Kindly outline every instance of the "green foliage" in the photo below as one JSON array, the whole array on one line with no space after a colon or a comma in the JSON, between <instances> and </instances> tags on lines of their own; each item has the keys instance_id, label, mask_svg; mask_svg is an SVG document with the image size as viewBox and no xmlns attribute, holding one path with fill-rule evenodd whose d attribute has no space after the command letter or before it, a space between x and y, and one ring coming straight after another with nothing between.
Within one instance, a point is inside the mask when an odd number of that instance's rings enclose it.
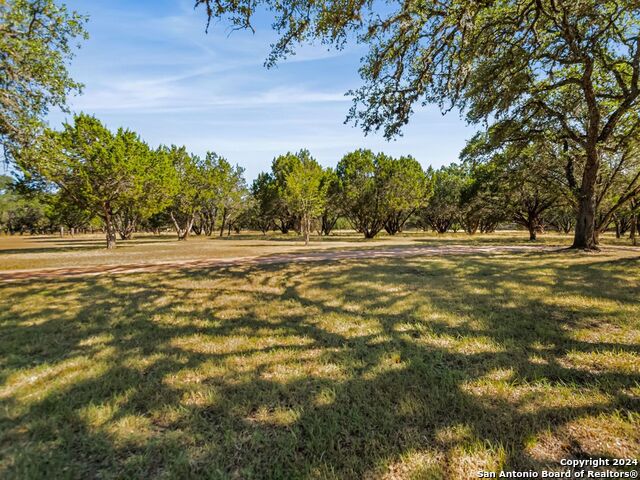
<instances>
[{"instance_id":1,"label":"green foliage","mask_svg":"<svg viewBox=\"0 0 640 480\"><path fill-rule=\"evenodd\" d=\"M419 214L421 223L424 228L431 228L439 233L444 233L453 227L459 221L461 197L466 181L464 172L462 168L455 164L443 167L436 171L430 169L428 173L429 181L433 189L433 193L427 205L420 210Z\"/></svg>"},{"instance_id":2,"label":"green foliage","mask_svg":"<svg viewBox=\"0 0 640 480\"><path fill-rule=\"evenodd\" d=\"M89 226L94 216L90 211L81 207L76 203L70 200L64 191L60 190L56 194L50 195L48 203L48 215L52 223L58 226L63 226L76 231Z\"/></svg>"},{"instance_id":3,"label":"green foliage","mask_svg":"<svg viewBox=\"0 0 640 480\"><path fill-rule=\"evenodd\" d=\"M5 0L0 2L0 142L5 150L5 154L15 154L14 148L29 143L35 132L41 127L43 118L51 106L65 107L67 96L74 91L79 91L81 85L72 80L67 69L67 63L72 58L73 42L76 38L86 38L84 27L86 19L75 12L71 12L63 5L59 5L53 0Z\"/></svg>"},{"instance_id":4,"label":"green foliage","mask_svg":"<svg viewBox=\"0 0 640 480\"><path fill-rule=\"evenodd\" d=\"M47 205L37 196L33 196L25 194L16 189L16 184L12 178L4 175L0 175L0 232L13 234L18 233L41 233L48 230L51 226L47 217Z\"/></svg>"},{"instance_id":5,"label":"green foliage","mask_svg":"<svg viewBox=\"0 0 640 480\"><path fill-rule=\"evenodd\" d=\"M419 162L410 156L402 157L397 159L380 155L377 159L377 175L384 191L384 198L386 217L384 225L387 232L392 235L402 231L405 223L420 207L425 205L430 194L430 185Z\"/></svg>"},{"instance_id":6,"label":"green foliage","mask_svg":"<svg viewBox=\"0 0 640 480\"><path fill-rule=\"evenodd\" d=\"M322 214L327 200L327 191L330 184L325 180L325 172L307 150L302 150L295 155L299 161L290 162L290 169L286 176L283 197L290 211L300 218L302 232L305 237L305 243L308 244L310 232L315 219Z\"/></svg>"},{"instance_id":7,"label":"green foliage","mask_svg":"<svg viewBox=\"0 0 640 480\"><path fill-rule=\"evenodd\" d=\"M326 168L323 173L322 183L322 187L326 192L326 199L323 210L320 217L320 234L328 236L337 224L342 213L341 202L342 194L340 181L335 170L331 168Z\"/></svg>"},{"instance_id":8,"label":"green foliage","mask_svg":"<svg viewBox=\"0 0 640 480\"><path fill-rule=\"evenodd\" d=\"M354 37L369 48L360 70L364 85L353 93L354 103L348 116L367 131L383 129L386 137L395 137L409 120L416 105L436 102L445 112L455 107L462 109L470 122L493 121L519 124L513 131L519 138L541 135L553 149L562 148L563 154L555 157L565 168L568 186L574 193L578 213L574 247L593 249L597 244L600 172L603 156L614 156L611 163L616 164L640 128L640 4L635 0L532 1L510 0L486 2L461 0L426 1L420 0L392 1L382 10L376 2L316 0L306 2L303 9L296 0L230 1L196 0L195 4L205 6L209 18L227 18L235 27L248 28L256 11L265 6L275 14L274 27L280 34L267 64L294 52L297 43L319 40L340 47L346 40ZM617 209L640 192L640 181L635 184L612 208ZM602 216L605 222L614 212L607 210Z\"/></svg>"},{"instance_id":9,"label":"green foliage","mask_svg":"<svg viewBox=\"0 0 640 480\"><path fill-rule=\"evenodd\" d=\"M207 192L201 188L203 183L201 160L197 157L189 154L185 147L172 146L171 148L163 148L164 154L169 157L177 176L177 188L171 204L168 208L168 212L180 240L186 240L190 233L198 211Z\"/></svg>"},{"instance_id":10,"label":"green foliage","mask_svg":"<svg viewBox=\"0 0 640 480\"><path fill-rule=\"evenodd\" d=\"M251 185L251 192L252 204L250 208L249 221L250 226L259 230L264 234L275 226L277 211L279 205L278 192L273 176L268 173L261 172Z\"/></svg>"},{"instance_id":11,"label":"green foliage","mask_svg":"<svg viewBox=\"0 0 640 480\"><path fill-rule=\"evenodd\" d=\"M119 130L116 136L116 140L120 140L130 169L131 185L119 197L120 206L115 216L116 227L122 239L130 239L133 233L144 220L161 211L170 204L177 189L177 176L170 157L161 149L153 151L132 132Z\"/></svg>"},{"instance_id":12,"label":"green foliage","mask_svg":"<svg viewBox=\"0 0 640 480\"><path fill-rule=\"evenodd\" d=\"M380 153L376 155L369 150L358 150L344 156L337 166L337 175L342 191L342 204L344 213L356 229L364 234L366 238L373 238L384 227L390 235L400 232L410 216L426 203L430 194L430 185L419 163L411 157L394 158Z\"/></svg>"},{"instance_id":13,"label":"green foliage","mask_svg":"<svg viewBox=\"0 0 640 480\"><path fill-rule=\"evenodd\" d=\"M496 167L494 163L481 164L461 165L463 178L460 193L458 219L460 225L468 234L472 235L479 231L483 233L489 233L495 231L499 223L509 218L505 197L501 189Z\"/></svg>"},{"instance_id":14,"label":"green foliage","mask_svg":"<svg viewBox=\"0 0 640 480\"><path fill-rule=\"evenodd\" d=\"M225 226L229 226L236 222L244 210L248 193L243 175L244 169L238 166L233 166L224 158L213 152L207 152L204 159L188 153L185 147L178 148L174 146L168 149L163 149L173 165L173 170L177 175L177 188L167 212L177 231L180 240L186 240L193 229L194 233L212 235L217 219L220 218L220 235L224 230Z\"/></svg>"},{"instance_id":15,"label":"green foliage","mask_svg":"<svg viewBox=\"0 0 640 480\"><path fill-rule=\"evenodd\" d=\"M160 152L154 152L133 132L121 129L114 135L96 117L81 114L75 116L73 124L65 124L61 132L48 131L36 145L23 153L22 157L28 168L59 188L67 201L74 203L76 207L100 218L104 223L109 249L115 245L115 231L117 224L131 223L135 226L142 218L161 210L169 202L176 185L175 174L170 160Z\"/></svg>"},{"instance_id":16,"label":"green foliage","mask_svg":"<svg viewBox=\"0 0 640 480\"><path fill-rule=\"evenodd\" d=\"M286 234L289 230L299 228L299 217L293 212L285 199L285 194L287 186L287 177L301 162L301 157L310 153L303 150L299 154L288 152L287 154L278 156L273 160L271 168L271 174L273 178L275 188L277 193L275 209L275 218L276 224L282 233Z\"/></svg>"},{"instance_id":17,"label":"green foliage","mask_svg":"<svg viewBox=\"0 0 640 480\"><path fill-rule=\"evenodd\" d=\"M214 154L208 153L206 158L216 159L210 166L212 173L216 180L216 183L213 189L216 208L220 213L220 236L222 236L226 226L230 226L237 222L246 207L248 191L244 177L244 168L237 165L234 167L225 159Z\"/></svg>"},{"instance_id":18,"label":"green foliage","mask_svg":"<svg viewBox=\"0 0 640 480\"><path fill-rule=\"evenodd\" d=\"M336 172L341 184L343 195L342 203L344 212L356 230L363 233L366 238L373 238L383 229L386 218L385 199L380 177L376 175L378 160L388 158L381 154L376 155L370 150L360 149L345 155L337 165Z\"/></svg>"}]
</instances>

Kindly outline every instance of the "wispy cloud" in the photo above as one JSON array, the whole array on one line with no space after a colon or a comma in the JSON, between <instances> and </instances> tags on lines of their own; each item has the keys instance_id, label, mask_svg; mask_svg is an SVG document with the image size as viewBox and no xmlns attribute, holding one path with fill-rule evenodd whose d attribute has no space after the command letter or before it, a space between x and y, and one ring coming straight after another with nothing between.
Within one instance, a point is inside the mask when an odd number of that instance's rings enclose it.
<instances>
[{"instance_id":1,"label":"wispy cloud","mask_svg":"<svg viewBox=\"0 0 640 480\"><path fill-rule=\"evenodd\" d=\"M86 85L84 94L71 100L73 110L96 114L111 127L129 126L152 144L183 144L196 154L213 150L246 167L249 180L268 167L275 154L307 147L325 165L334 164L345 151L361 147L383 150L393 155L412 154L426 165L447 163L455 160L471 131L455 114L443 118L434 108L418 109L401 140L389 144L379 135L364 136L360 130L343 124L350 100L343 92L360 84L357 69L363 52L359 46L340 51L329 50L323 45L302 46L295 55L270 70L264 68L263 63L276 36L268 27L269 21L263 18L256 32L231 32L222 24L216 24L206 35L204 11L193 11L193 0L64 0L71 7L90 14L88 28L91 36L72 64L72 75ZM66 116L55 112L50 118L54 127Z\"/></svg>"},{"instance_id":2,"label":"wispy cloud","mask_svg":"<svg viewBox=\"0 0 640 480\"><path fill-rule=\"evenodd\" d=\"M346 102L348 100L342 92L325 92L298 88L278 87L245 95L237 92L230 92L225 95L196 95L188 87L180 86L178 82L168 82L139 80L112 85L107 88L90 91L73 102L74 109L95 113L121 111L132 111L140 113L202 112L215 107L238 108L257 108L278 105Z\"/></svg>"}]
</instances>

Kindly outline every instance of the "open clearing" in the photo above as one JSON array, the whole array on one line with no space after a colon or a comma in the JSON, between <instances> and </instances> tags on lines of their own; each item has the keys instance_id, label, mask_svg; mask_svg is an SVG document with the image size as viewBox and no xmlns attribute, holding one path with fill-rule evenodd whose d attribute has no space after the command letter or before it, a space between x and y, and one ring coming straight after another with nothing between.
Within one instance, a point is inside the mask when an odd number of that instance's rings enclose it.
<instances>
[{"instance_id":1,"label":"open clearing","mask_svg":"<svg viewBox=\"0 0 640 480\"><path fill-rule=\"evenodd\" d=\"M534 244L526 241L526 234L522 232L500 232L488 235L478 235L470 236L463 233L442 235L419 233L408 233L392 237L383 235L373 240L366 240L352 232L344 232L327 237L315 237L309 247L305 247L302 239L293 235L270 234L266 236L252 234L217 237L193 236L186 242L178 242L175 235L164 234L160 236L140 235L130 241L119 241L116 251L106 251L104 235L79 235L74 238L53 236L0 236L0 271L95 266L117 266L138 264L238 258L257 258L263 256L291 253L305 253L329 250L339 251L373 249L462 245L477 246L494 246L498 245L519 246L543 245L560 247L570 245L572 236L552 234L542 236L540 240ZM606 238L607 245L629 246L628 239L615 239L609 234Z\"/></svg>"},{"instance_id":2,"label":"open clearing","mask_svg":"<svg viewBox=\"0 0 640 480\"><path fill-rule=\"evenodd\" d=\"M244 264L91 277L22 280L1 285L0 297L0 477L5 478L441 478L473 478L477 470L558 468L560 458L640 457L640 250L629 248L606 248L603 253L592 255L563 251L476 253L461 255L355 258L300 263ZM37 268L109 264L96 249L29 251L33 243L0 254L0 268ZM213 249L230 242L228 258L245 256L248 248L260 255L293 254L300 245L270 238L263 250L241 246L257 239L179 243L179 248ZM315 244L312 249L376 248L460 243L462 238L409 237L356 244L343 239ZM198 260L200 253L151 256L150 250L132 245L114 254L140 256L136 261ZM518 239L494 237L495 244L518 245ZM480 236L467 245L489 243ZM549 245L563 245L562 239L549 239Z\"/></svg>"}]
</instances>

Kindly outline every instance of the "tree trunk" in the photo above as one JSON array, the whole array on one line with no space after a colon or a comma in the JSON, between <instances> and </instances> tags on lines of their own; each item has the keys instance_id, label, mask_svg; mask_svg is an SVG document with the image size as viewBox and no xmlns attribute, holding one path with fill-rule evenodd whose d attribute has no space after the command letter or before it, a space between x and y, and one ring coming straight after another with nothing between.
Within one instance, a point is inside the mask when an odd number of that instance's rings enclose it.
<instances>
[{"instance_id":1,"label":"tree trunk","mask_svg":"<svg viewBox=\"0 0 640 480\"><path fill-rule=\"evenodd\" d=\"M305 246L308 246L309 244L311 225L310 217L306 215L302 217L301 222L303 226L304 232L305 242Z\"/></svg>"},{"instance_id":2,"label":"tree trunk","mask_svg":"<svg viewBox=\"0 0 640 480\"><path fill-rule=\"evenodd\" d=\"M186 241L191 230L195 219L195 215L191 215L191 216L187 221L184 230L172 212L170 212L170 216L174 223L178 237L178 241Z\"/></svg>"},{"instance_id":3,"label":"tree trunk","mask_svg":"<svg viewBox=\"0 0 640 480\"><path fill-rule=\"evenodd\" d=\"M632 216L631 222L630 233L630 239L633 246L637 246L637 237L638 221L638 217L639 216L634 213Z\"/></svg>"},{"instance_id":4,"label":"tree trunk","mask_svg":"<svg viewBox=\"0 0 640 480\"><path fill-rule=\"evenodd\" d=\"M582 87L587 105L588 117L586 128L585 165L582 177L578 201L578 212L572 249L598 250L597 243L596 218L596 194L595 190L599 168L599 157L598 146L601 115L598 106L592 77L593 73L593 62L590 58L586 63L582 81Z\"/></svg>"},{"instance_id":5,"label":"tree trunk","mask_svg":"<svg viewBox=\"0 0 640 480\"><path fill-rule=\"evenodd\" d=\"M219 236L222 237L224 233L225 228L227 221L228 213L226 207L223 211L222 216L222 221L220 229L220 233Z\"/></svg>"},{"instance_id":6,"label":"tree trunk","mask_svg":"<svg viewBox=\"0 0 640 480\"><path fill-rule=\"evenodd\" d=\"M282 234L287 234L289 231L289 226L287 222L281 218L278 221L278 227Z\"/></svg>"},{"instance_id":7,"label":"tree trunk","mask_svg":"<svg viewBox=\"0 0 640 480\"><path fill-rule=\"evenodd\" d=\"M112 221L112 217L108 207L105 208L104 217L106 237L107 249L112 249L116 247L116 234L114 226Z\"/></svg>"},{"instance_id":8,"label":"tree trunk","mask_svg":"<svg viewBox=\"0 0 640 480\"><path fill-rule=\"evenodd\" d=\"M596 210L595 201L595 185L597 177L598 166L596 158L588 162L583 177L582 185L580 190L579 207L575 228L574 241L571 248L587 250L598 250L595 223Z\"/></svg>"}]
</instances>

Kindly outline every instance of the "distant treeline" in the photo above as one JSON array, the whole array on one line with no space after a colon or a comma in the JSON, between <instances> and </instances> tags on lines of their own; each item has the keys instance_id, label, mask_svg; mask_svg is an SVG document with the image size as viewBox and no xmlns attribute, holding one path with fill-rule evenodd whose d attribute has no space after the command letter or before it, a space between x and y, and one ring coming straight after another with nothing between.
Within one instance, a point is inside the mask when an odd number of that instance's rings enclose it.
<instances>
[{"instance_id":1,"label":"distant treeline","mask_svg":"<svg viewBox=\"0 0 640 480\"><path fill-rule=\"evenodd\" d=\"M17 179L3 177L0 186L0 229L7 233L34 233L104 231L109 249L115 245L117 236L126 241L137 231L159 232L173 229L181 241L192 235L221 235L246 229L262 231L298 232L308 241L312 232L328 236L340 221L371 239L383 230L392 236L408 227L440 232L465 230L468 234L493 232L501 224L516 224L527 230L532 241L547 228L567 233L574 227L576 206L571 196L554 177L552 166L539 151L503 152L486 157L481 137L474 138L463 152L460 163L426 170L411 156L397 158L363 149L347 153L334 168L323 168L306 149L274 158L270 171L259 174L249 187L241 167L210 151L203 158L189 153L185 147L149 147L136 133L122 129L112 133L96 118L82 113L60 131L49 130L29 148L23 150L19 159L24 173ZM598 233L613 227L619 237L628 232L635 243L640 206L636 197L607 216L621 195L614 183L600 201L601 218L596 219Z\"/></svg>"}]
</instances>

